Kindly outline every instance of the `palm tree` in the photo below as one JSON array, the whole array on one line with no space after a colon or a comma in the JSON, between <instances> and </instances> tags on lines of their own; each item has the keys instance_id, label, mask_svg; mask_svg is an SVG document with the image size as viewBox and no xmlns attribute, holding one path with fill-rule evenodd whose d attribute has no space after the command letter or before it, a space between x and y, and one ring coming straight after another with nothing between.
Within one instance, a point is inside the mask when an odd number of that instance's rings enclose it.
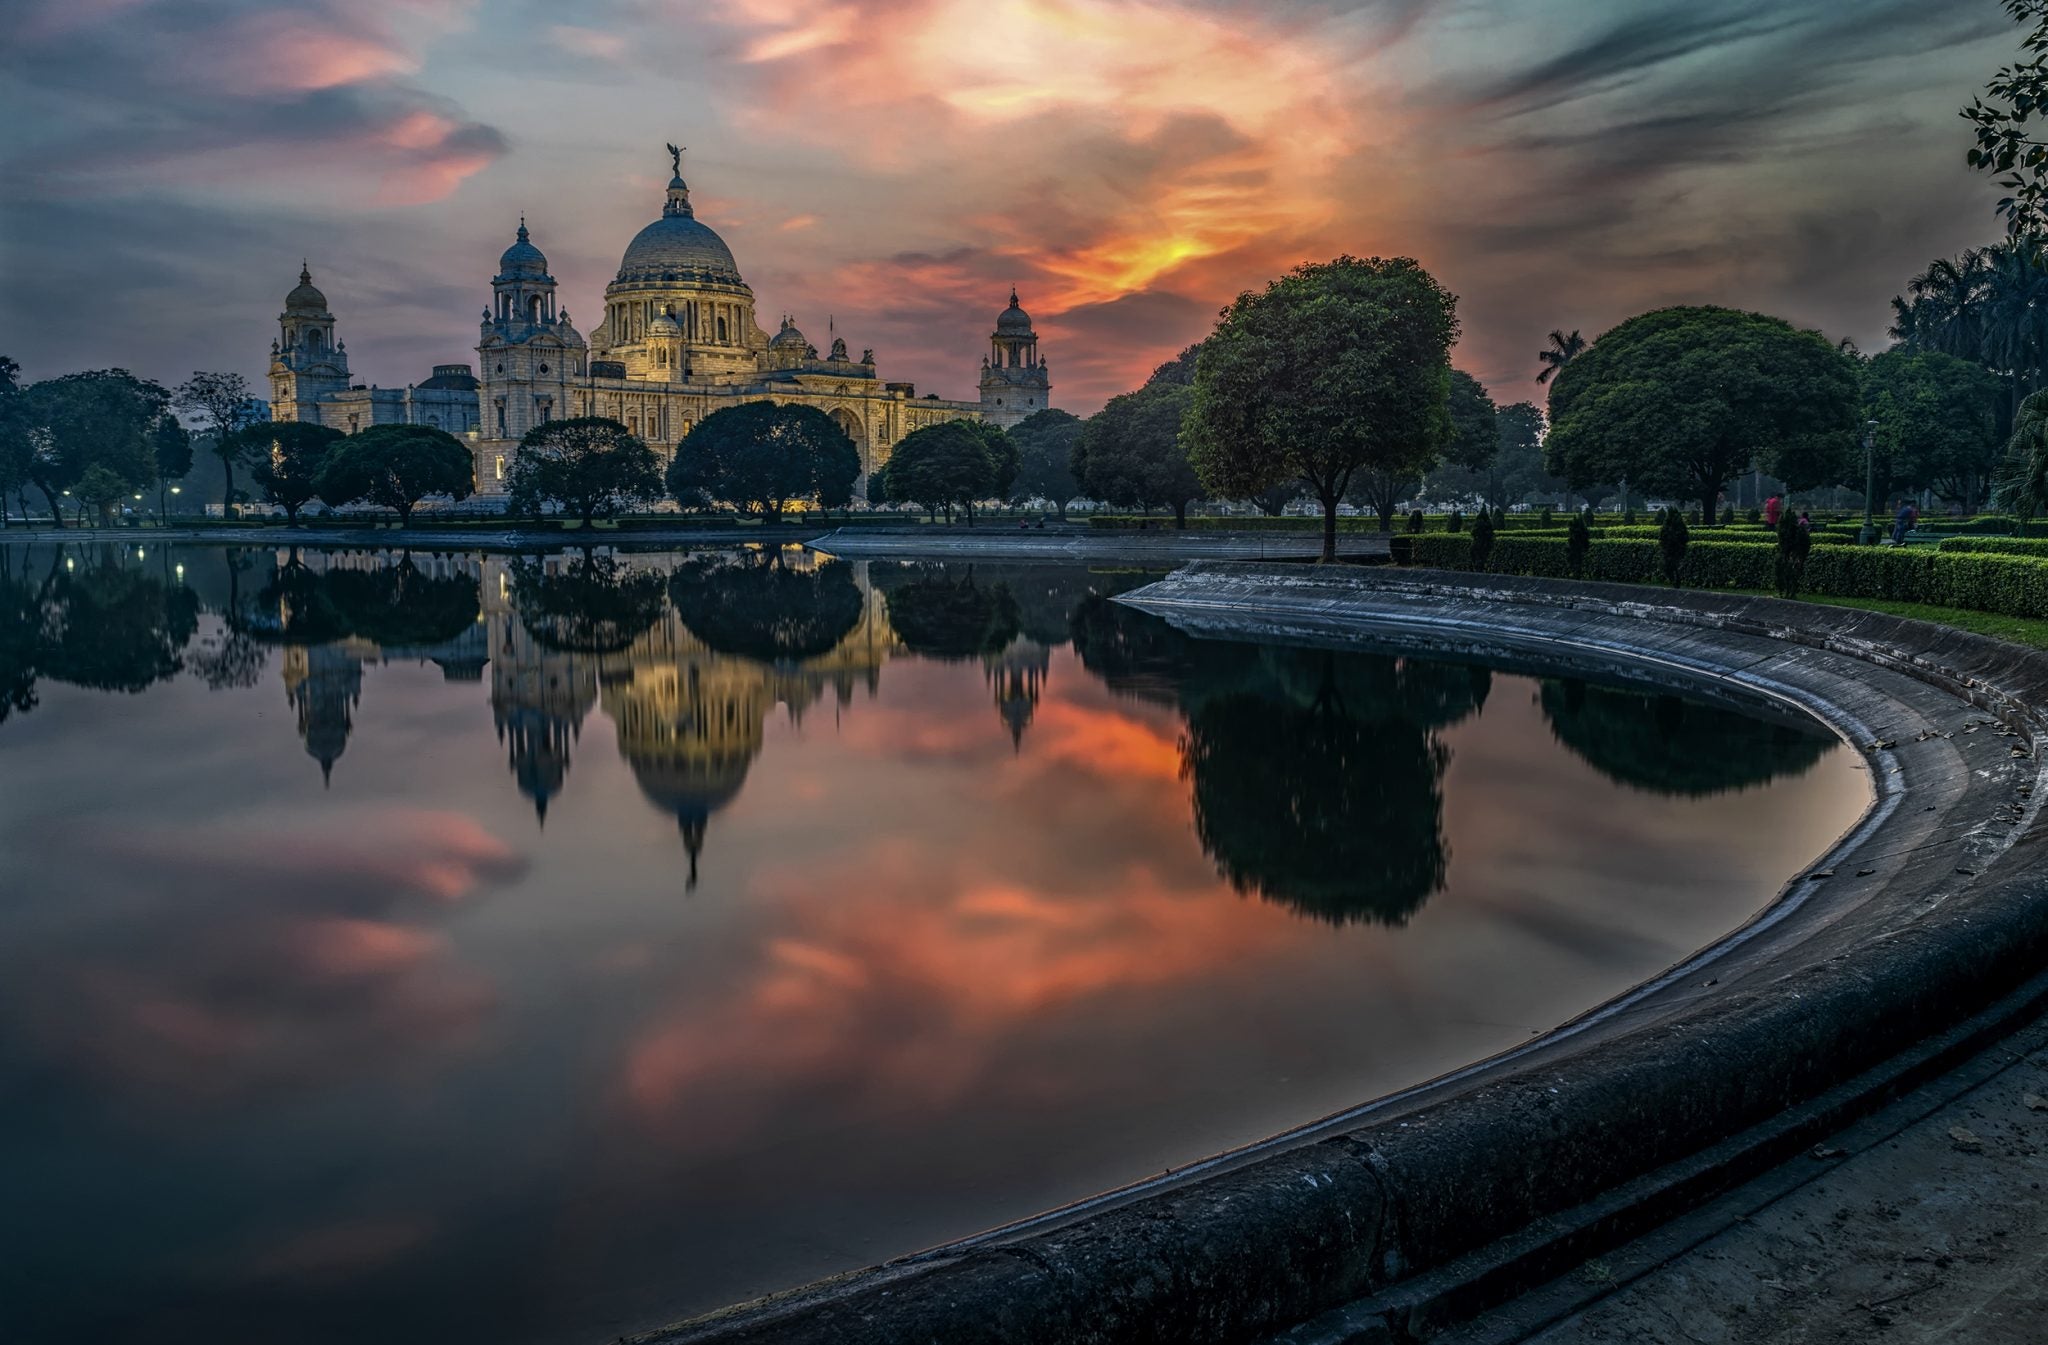
<instances>
[{"instance_id":1,"label":"palm tree","mask_svg":"<svg viewBox=\"0 0 2048 1345\"><path fill-rule=\"evenodd\" d=\"M1538 353L1538 361L1545 366L1537 376L1538 384L1546 384L1554 374L1587 348L1588 343L1576 328L1567 335L1562 330L1553 330L1549 335L1550 347Z\"/></svg>"}]
</instances>

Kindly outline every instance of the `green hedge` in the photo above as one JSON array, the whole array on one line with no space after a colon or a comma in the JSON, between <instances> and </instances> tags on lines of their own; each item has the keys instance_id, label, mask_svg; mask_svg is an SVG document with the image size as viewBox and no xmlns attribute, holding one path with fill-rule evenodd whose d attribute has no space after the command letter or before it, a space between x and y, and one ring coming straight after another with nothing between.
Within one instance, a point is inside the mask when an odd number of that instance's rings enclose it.
<instances>
[{"instance_id":1,"label":"green hedge","mask_svg":"<svg viewBox=\"0 0 2048 1345\"><path fill-rule=\"evenodd\" d=\"M1990 537L1957 535L1944 538L1939 543L1939 551L1946 553L1979 553L2036 556L2048 556L2048 538Z\"/></svg>"},{"instance_id":2,"label":"green hedge","mask_svg":"<svg viewBox=\"0 0 2048 1345\"><path fill-rule=\"evenodd\" d=\"M1816 595L1926 603L2024 617L2048 617L2048 553L2041 556L1920 549L1829 546L1811 550L1801 587ZM1769 590L1775 583L1775 545L1749 542L1700 541L1688 546L1681 575L1686 587ZM1662 579L1661 555L1655 541L1608 537L1591 541L1583 578L1603 582L1657 583ZM1565 538L1505 536L1496 539L1488 572L1570 578ZM1471 542L1468 535L1424 534L1412 539L1415 564L1455 570L1470 570Z\"/></svg>"}]
</instances>

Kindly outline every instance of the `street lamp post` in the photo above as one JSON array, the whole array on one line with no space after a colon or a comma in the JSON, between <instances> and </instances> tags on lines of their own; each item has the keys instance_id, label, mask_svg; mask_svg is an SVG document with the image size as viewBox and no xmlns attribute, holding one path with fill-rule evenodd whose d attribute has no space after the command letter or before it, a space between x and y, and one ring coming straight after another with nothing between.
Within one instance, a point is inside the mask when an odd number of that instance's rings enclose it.
<instances>
[{"instance_id":1,"label":"street lamp post","mask_svg":"<svg viewBox=\"0 0 2048 1345\"><path fill-rule=\"evenodd\" d=\"M1859 535L1859 544L1865 546L1874 545L1876 538L1876 527L1874 521L1874 492L1875 488L1874 437L1877 422L1873 420L1865 423L1864 444L1866 455L1866 498L1865 519Z\"/></svg>"}]
</instances>

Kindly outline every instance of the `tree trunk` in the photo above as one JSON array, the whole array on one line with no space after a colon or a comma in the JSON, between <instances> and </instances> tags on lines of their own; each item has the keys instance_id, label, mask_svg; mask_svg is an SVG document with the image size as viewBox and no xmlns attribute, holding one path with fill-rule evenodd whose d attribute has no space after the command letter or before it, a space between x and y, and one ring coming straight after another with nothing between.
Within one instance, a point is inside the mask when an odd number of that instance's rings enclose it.
<instances>
[{"instance_id":1,"label":"tree trunk","mask_svg":"<svg viewBox=\"0 0 2048 1345\"><path fill-rule=\"evenodd\" d=\"M1338 500L1335 495L1324 495L1321 501L1323 509L1322 549L1320 559L1324 563L1334 563L1337 559L1337 508Z\"/></svg>"},{"instance_id":2,"label":"tree trunk","mask_svg":"<svg viewBox=\"0 0 2048 1345\"><path fill-rule=\"evenodd\" d=\"M234 481L231 455L221 454L224 471L223 519L231 519L237 516L234 501Z\"/></svg>"},{"instance_id":3,"label":"tree trunk","mask_svg":"<svg viewBox=\"0 0 2048 1345\"><path fill-rule=\"evenodd\" d=\"M1718 486L1705 491L1703 496L1701 516L1703 525L1710 525L1718 522L1718 498L1720 491Z\"/></svg>"},{"instance_id":4,"label":"tree trunk","mask_svg":"<svg viewBox=\"0 0 2048 1345\"><path fill-rule=\"evenodd\" d=\"M56 493L48 486L39 484L39 488L45 496L50 508L53 525L56 529L61 529L65 526L61 515L61 510Z\"/></svg>"},{"instance_id":5,"label":"tree trunk","mask_svg":"<svg viewBox=\"0 0 2048 1345\"><path fill-rule=\"evenodd\" d=\"M409 503L398 506L401 530L409 529L413 506Z\"/></svg>"},{"instance_id":6,"label":"tree trunk","mask_svg":"<svg viewBox=\"0 0 2048 1345\"><path fill-rule=\"evenodd\" d=\"M1375 504L1375 508L1380 520L1380 531L1391 534L1393 530L1393 523L1395 510L1393 501L1390 497Z\"/></svg>"},{"instance_id":7,"label":"tree trunk","mask_svg":"<svg viewBox=\"0 0 2048 1345\"><path fill-rule=\"evenodd\" d=\"M1175 512L1175 525L1177 529L1185 530L1186 526L1186 517L1187 501L1176 501L1174 506Z\"/></svg>"}]
</instances>

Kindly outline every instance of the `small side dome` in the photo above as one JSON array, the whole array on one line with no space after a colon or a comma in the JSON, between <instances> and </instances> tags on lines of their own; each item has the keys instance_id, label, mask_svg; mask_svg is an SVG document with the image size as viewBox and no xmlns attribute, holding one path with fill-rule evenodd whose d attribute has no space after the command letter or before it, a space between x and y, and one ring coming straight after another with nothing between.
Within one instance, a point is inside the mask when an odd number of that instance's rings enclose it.
<instances>
[{"instance_id":1,"label":"small side dome","mask_svg":"<svg viewBox=\"0 0 2048 1345\"><path fill-rule=\"evenodd\" d=\"M647 332L650 337L676 337L681 335L681 326L666 307L648 324Z\"/></svg>"},{"instance_id":2,"label":"small side dome","mask_svg":"<svg viewBox=\"0 0 2048 1345\"><path fill-rule=\"evenodd\" d=\"M530 242L528 230L522 216L518 229L515 243L500 256L500 278L530 277L538 279L547 276L547 261L542 251Z\"/></svg>"},{"instance_id":3,"label":"small side dome","mask_svg":"<svg viewBox=\"0 0 2048 1345\"><path fill-rule=\"evenodd\" d=\"M780 328L770 343L772 349L795 349L801 351L809 344L802 332L797 328L790 316L785 315L782 319Z\"/></svg>"},{"instance_id":4,"label":"small side dome","mask_svg":"<svg viewBox=\"0 0 2048 1345\"><path fill-rule=\"evenodd\" d=\"M285 307L287 313L304 314L324 313L327 308L327 301L323 293L312 284L308 266L303 261L298 285L286 296Z\"/></svg>"},{"instance_id":5,"label":"small side dome","mask_svg":"<svg viewBox=\"0 0 2048 1345\"><path fill-rule=\"evenodd\" d=\"M997 333L1006 334L1029 335L1032 330L1032 322L1027 312L1020 307L1016 289L1012 287L1009 297L1008 307L1000 314L996 322Z\"/></svg>"}]
</instances>

